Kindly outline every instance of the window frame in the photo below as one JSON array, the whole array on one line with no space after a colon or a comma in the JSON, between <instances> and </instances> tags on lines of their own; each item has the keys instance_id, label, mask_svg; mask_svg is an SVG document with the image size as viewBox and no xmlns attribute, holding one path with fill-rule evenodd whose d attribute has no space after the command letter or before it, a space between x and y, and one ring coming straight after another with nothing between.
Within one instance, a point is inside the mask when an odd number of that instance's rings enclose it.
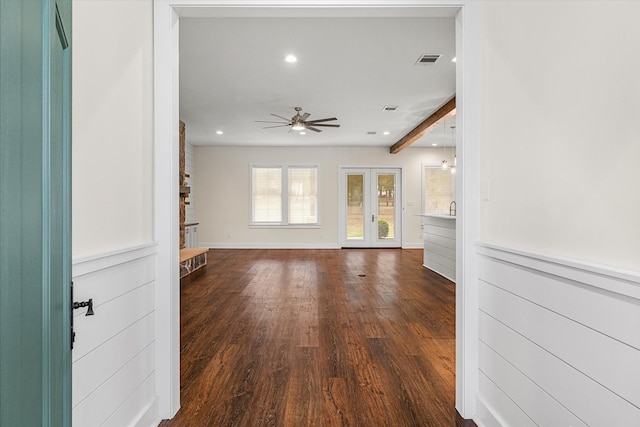
<instances>
[{"instance_id":1,"label":"window frame","mask_svg":"<svg viewBox=\"0 0 640 427\"><path fill-rule=\"evenodd\" d=\"M446 215L446 213L438 214L440 213L427 212L427 191L425 179L426 179L426 169L442 169L442 165L435 163L421 163L421 211L423 215ZM452 196L452 200L455 201L456 199L456 185L455 175L451 174ZM447 172L451 173L449 168Z\"/></svg>"},{"instance_id":2,"label":"window frame","mask_svg":"<svg viewBox=\"0 0 640 427\"><path fill-rule=\"evenodd\" d=\"M312 229L321 227L321 191L320 168L319 164L283 163L251 163L249 166L249 227L252 228L272 228ZM316 212L317 222L313 223L289 223L289 168L310 169L315 169L316 173L317 186L316 190L317 194ZM254 201L253 172L255 168L272 168L281 170L281 207L282 217L280 222L258 222L254 221Z\"/></svg>"}]
</instances>

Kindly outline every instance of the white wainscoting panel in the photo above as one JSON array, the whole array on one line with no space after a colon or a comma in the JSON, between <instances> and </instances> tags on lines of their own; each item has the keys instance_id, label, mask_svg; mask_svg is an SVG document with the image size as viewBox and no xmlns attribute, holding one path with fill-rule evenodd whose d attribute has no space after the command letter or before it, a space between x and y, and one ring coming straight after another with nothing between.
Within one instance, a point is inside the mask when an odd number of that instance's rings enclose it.
<instances>
[{"instance_id":1,"label":"white wainscoting panel","mask_svg":"<svg viewBox=\"0 0 640 427\"><path fill-rule=\"evenodd\" d=\"M538 427L516 404L513 400L508 397L504 392L481 371L479 372L479 388L480 394L477 417L473 419L479 427L501 427L506 426L529 427ZM499 407L499 411L494 409Z\"/></svg>"},{"instance_id":2,"label":"white wainscoting panel","mask_svg":"<svg viewBox=\"0 0 640 427\"><path fill-rule=\"evenodd\" d=\"M506 427L525 425L530 422L542 426L640 426L640 274L550 257L492 245L479 244L478 287L479 309L479 406Z\"/></svg>"},{"instance_id":3,"label":"white wainscoting panel","mask_svg":"<svg viewBox=\"0 0 640 427\"><path fill-rule=\"evenodd\" d=\"M104 426L145 426L156 425L159 421L155 386L154 285L155 258L156 244L148 244L81 260L73 260L74 301L93 299L95 316L85 316L86 308L74 310L74 327L76 338L72 355L72 388L73 425L79 427Z\"/></svg>"},{"instance_id":4,"label":"white wainscoting panel","mask_svg":"<svg viewBox=\"0 0 640 427\"><path fill-rule=\"evenodd\" d=\"M424 243L423 265L454 282L456 281L456 221L455 217L446 217L423 215L422 220Z\"/></svg>"}]
</instances>

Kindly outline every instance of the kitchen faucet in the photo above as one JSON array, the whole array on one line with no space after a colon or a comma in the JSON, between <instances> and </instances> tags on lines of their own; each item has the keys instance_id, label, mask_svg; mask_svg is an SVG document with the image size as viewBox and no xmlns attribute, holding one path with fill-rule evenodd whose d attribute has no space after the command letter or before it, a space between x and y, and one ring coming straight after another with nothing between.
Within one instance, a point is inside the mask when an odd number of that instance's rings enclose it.
<instances>
[{"instance_id":1,"label":"kitchen faucet","mask_svg":"<svg viewBox=\"0 0 640 427\"><path fill-rule=\"evenodd\" d=\"M453 201L450 203L449 212L450 216L455 216L456 214L456 203L457 202Z\"/></svg>"}]
</instances>

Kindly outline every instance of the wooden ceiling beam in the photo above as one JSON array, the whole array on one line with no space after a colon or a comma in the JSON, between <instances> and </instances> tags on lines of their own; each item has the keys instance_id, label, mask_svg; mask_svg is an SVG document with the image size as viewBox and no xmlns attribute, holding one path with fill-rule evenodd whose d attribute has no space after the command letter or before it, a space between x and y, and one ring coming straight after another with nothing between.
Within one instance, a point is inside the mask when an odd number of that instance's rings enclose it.
<instances>
[{"instance_id":1,"label":"wooden ceiling beam","mask_svg":"<svg viewBox=\"0 0 640 427\"><path fill-rule=\"evenodd\" d=\"M390 147L390 154L396 154L416 141L433 129L435 127L442 121L455 115L456 111L456 97L454 97L413 129Z\"/></svg>"}]
</instances>

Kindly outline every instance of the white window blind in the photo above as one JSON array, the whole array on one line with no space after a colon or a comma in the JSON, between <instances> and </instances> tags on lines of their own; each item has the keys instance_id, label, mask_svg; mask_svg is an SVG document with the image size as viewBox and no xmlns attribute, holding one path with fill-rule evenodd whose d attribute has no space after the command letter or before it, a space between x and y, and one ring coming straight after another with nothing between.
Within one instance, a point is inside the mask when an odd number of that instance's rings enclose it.
<instances>
[{"instance_id":1,"label":"white window blind","mask_svg":"<svg viewBox=\"0 0 640 427\"><path fill-rule=\"evenodd\" d=\"M257 223L282 223L282 169L279 167L254 167L252 170L252 202L253 207L252 220Z\"/></svg>"},{"instance_id":2,"label":"white window blind","mask_svg":"<svg viewBox=\"0 0 640 427\"><path fill-rule=\"evenodd\" d=\"M290 167L288 170L288 184L289 192L288 202L289 224L314 224L318 222L317 209L318 195L317 168L308 168Z\"/></svg>"},{"instance_id":3,"label":"white window blind","mask_svg":"<svg viewBox=\"0 0 640 427\"><path fill-rule=\"evenodd\" d=\"M317 225L319 221L318 212L319 199L318 166L295 166L291 165L265 166L251 165L251 179L252 211L251 224L259 226L284 226Z\"/></svg>"}]
</instances>

